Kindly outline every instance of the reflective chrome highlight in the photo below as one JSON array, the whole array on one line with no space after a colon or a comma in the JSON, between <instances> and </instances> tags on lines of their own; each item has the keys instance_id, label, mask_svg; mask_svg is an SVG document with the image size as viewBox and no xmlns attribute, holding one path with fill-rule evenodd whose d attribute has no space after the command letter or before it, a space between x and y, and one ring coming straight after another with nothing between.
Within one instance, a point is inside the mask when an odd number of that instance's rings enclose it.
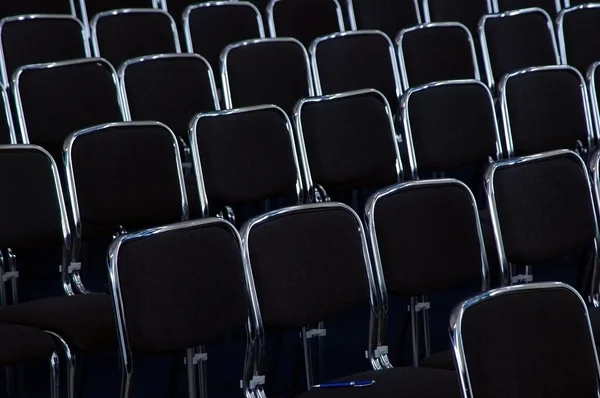
<instances>
[{"instance_id":1,"label":"reflective chrome highlight","mask_svg":"<svg viewBox=\"0 0 600 398\"><path fill-rule=\"evenodd\" d=\"M4 86L0 82L0 96L3 103L3 110L6 117L9 134L10 144L17 144L19 143L17 139L15 128L13 120L13 116L10 103L10 99L8 95L7 91Z\"/></svg>"},{"instance_id":2,"label":"reflective chrome highlight","mask_svg":"<svg viewBox=\"0 0 600 398\"><path fill-rule=\"evenodd\" d=\"M500 0L492 0L493 12L496 13L502 12L508 10L500 10L499 1ZM562 8L561 0L554 0L556 12L560 12ZM566 0L564 1L568 1L570 0Z\"/></svg>"},{"instance_id":3,"label":"reflective chrome highlight","mask_svg":"<svg viewBox=\"0 0 600 398\"><path fill-rule=\"evenodd\" d=\"M600 99L595 77L597 70L600 65L600 61L593 63L588 69L586 75L588 87L589 101L591 108L594 130L595 128L595 145L600 138L600 108L599 99Z\"/></svg>"},{"instance_id":4,"label":"reflective chrome highlight","mask_svg":"<svg viewBox=\"0 0 600 398\"><path fill-rule=\"evenodd\" d=\"M583 4L569 8L564 9L559 12L556 20L559 49L560 53L561 63L565 65L568 65L567 51L566 46L564 27L564 19L569 15L567 14L576 13L580 11L585 12L586 9L600 8L600 4L596 3L586 3L588 4ZM565 2L569 2L569 0L565 0ZM567 7L571 7L568 4Z\"/></svg>"}]
</instances>

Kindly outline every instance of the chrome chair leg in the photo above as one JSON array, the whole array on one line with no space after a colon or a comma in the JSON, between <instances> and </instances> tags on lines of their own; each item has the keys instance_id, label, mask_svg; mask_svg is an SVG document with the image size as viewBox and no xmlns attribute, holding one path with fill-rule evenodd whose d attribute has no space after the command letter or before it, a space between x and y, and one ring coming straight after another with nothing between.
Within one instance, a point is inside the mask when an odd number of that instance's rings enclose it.
<instances>
[{"instance_id":1,"label":"chrome chair leg","mask_svg":"<svg viewBox=\"0 0 600 398\"><path fill-rule=\"evenodd\" d=\"M192 348L186 350L186 367L187 371L188 393L188 398L198 398L196 374L196 369L194 363L194 349Z\"/></svg>"},{"instance_id":2,"label":"chrome chair leg","mask_svg":"<svg viewBox=\"0 0 600 398\"><path fill-rule=\"evenodd\" d=\"M63 349L67 362L67 398L75 398L75 387L76 365L76 359L75 354L70 348L66 342L62 337L55 333L50 331L46 331L46 333L50 334L57 344L59 344Z\"/></svg>"},{"instance_id":3,"label":"chrome chair leg","mask_svg":"<svg viewBox=\"0 0 600 398\"><path fill-rule=\"evenodd\" d=\"M50 368L51 372L50 373L51 378L50 379L51 398L60 398L60 366L59 357L57 352L53 352L50 358Z\"/></svg>"}]
</instances>

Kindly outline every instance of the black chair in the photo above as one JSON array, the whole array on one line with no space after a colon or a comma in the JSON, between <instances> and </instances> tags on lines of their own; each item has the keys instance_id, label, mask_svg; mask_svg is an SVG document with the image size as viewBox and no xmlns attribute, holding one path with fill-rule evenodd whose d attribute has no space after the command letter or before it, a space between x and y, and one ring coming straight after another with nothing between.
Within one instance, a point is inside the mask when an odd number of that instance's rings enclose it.
<instances>
[{"instance_id":1,"label":"black chair","mask_svg":"<svg viewBox=\"0 0 600 398\"><path fill-rule=\"evenodd\" d=\"M478 281L483 291L489 289L489 270L477 204L471 190L458 180L445 179L402 183L380 190L370 197L365 210L365 218L376 269L383 270L387 292L411 298L409 304L413 365L454 370L454 363L451 351L442 351L432 355L429 334L429 309L431 305L427 297L433 294L464 287L470 282ZM382 336L381 346L386 347L387 325L380 322L378 335ZM420 345L423 341L425 348L424 356L420 355ZM420 322L419 312L428 320ZM431 251L431 244L436 244L436 249Z\"/></svg>"},{"instance_id":2,"label":"black chair","mask_svg":"<svg viewBox=\"0 0 600 398\"><path fill-rule=\"evenodd\" d=\"M121 100L118 88L118 79L115 71L107 61L97 58L84 59L26 66L19 68L14 77L12 88L16 104L22 143L31 143L42 146L51 153L56 160L62 159L62 146L65 139L72 132L95 125L123 120L120 104Z\"/></svg>"},{"instance_id":3,"label":"black chair","mask_svg":"<svg viewBox=\"0 0 600 398\"><path fill-rule=\"evenodd\" d=\"M547 12L539 8L531 8L529 9L512 11L484 16L480 22L480 39L488 83L491 88L495 86L505 74L529 67L549 65L556 65L560 63L554 30L554 26Z\"/></svg>"},{"instance_id":4,"label":"black chair","mask_svg":"<svg viewBox=\"0 0 600 398\"><path fill-rule=\"evenodd\" d=\"M382 31L391 38L395 37L402 29L412 26L417 25L421 23L421 15L418 0L406 0L402 1L390 0L380 0L376 1L366 0L345 0L348 11L350 26L353 30L370 30L374 29Z\"/></svg>"},{"instance_id":5,"label":"black chair","mask_svg":"<svg viewBox=\"0 0 600 398\"><path fill-rule=\"evenodd\" d=\"M492 0L493 4L493 8L495 12L502 12L535 7L540 8L547 12L550 17L554 21L563 7L562 0Z\"/></svg>"},{"instance_id":6,"label":"black chair","mask_svg":"<svg viewBox=\"0 0 600 398\"><path fill-rule=\"evenodd\" d=\"M212 341L248 324L250 293L244 275L239 234L231 224L218 219L206 219L161 227L123 236L114 241L109 250L109 270L122 354L123 379L121 397L129 397L132 383L134 353L143 352L153 354L177 353ZM245 373L252 372L252 363L246 360ZM256 336L249 336L249 348L256 343ZM189 396L197 396L192 382Z\"/></svg>"},{"instance_id":7,"label":"black chair","mask_svg":"<svg viewBox=\"0 0 600 398\"><path fill-rule=\"evenodd\" d=\"M58 61L89 57L90 51L85 29L81 22L72 16L62 15L26 15L28 16L10 17L0 20L0 29L1 55L0 66L2 74L2 82L7 88L10 84L11 78L16 69L25 65Z\"/></svg>"},{"instance_id":8,"label":"black chair","mask_svg":"<svg viewBox=\"0 0 600 398\"><path fill-rule=\"evenodd\" d=\"M208 60L214 71L220 71L220 55L222 50L230 44L244 40L264 38L265 34L261 15L259 10L251 3L247 1L210 1L192 5L186 8L183 17L183 22L187 52L200 54ZM220 78L217 85L221 85Z\"/></svg>"},{"instance_id":9,"label":"black chair","mask_svg":"<svg viewBox=\"0 0 600 398\"><path fill-rule=\"evenodd\" d=\"M291 0L271 0L267 8L267 12L270 35L272 37L294 37L308 47L314 39L321 36L345 30L342 10L338 0L307 0L303 1Z\"/></svg>"},{"instance_id":10,"label":"black chair","mask_svg":"<svg viewBox=\"0 0 600 398\"><path fill-rule=\"evenodd\" d=\"M0 83L0 143L3 144L18 143L12 116L12 112L11 108L10 101L8 94L4 87Z\"/></svg>"},{"instance_id":11,"label":"black chair","mask_svg":"<svg viewBox=\"0 0 600 398\"><path fill-rule=\"evenodd\" d=\"M508 156L527 155L557 149L578 149L583 156L594 147L594 135L589 107L586 84L582 76L575 68L568 66L548 66L528 69L506 75L500 83L499 98Z\"/></svg>"},{"instance_id":12,"label":"black chair","mask_svg":"<svg viewBox=\"0 0 600 398\"><path fill-rule=\"evenodd\" d=\"M299 168L291 123L285 112L272 104L253 107L199 114L193 118L190 124L190 142L203 215L207 215L209 211L205 204L209 203L211 215L222 211L225 206L225 217L235 223L235 207L247 204L253 204L264 200L291 197L294 204L300 203L304 197L304 185Z\"/></svg>"},{"instance_id":13,"label":"black chair","mask_svg":"<svg viewBox=\"0 0 600 398\"><path fill-rule=\"evenodd\" d=\"M562 63L573 66L585 75L588 68L600 58L600 41L596 37L598 34L598 25L600 22L600 4L594 3L587 4L563 10L559 15L557 22L558 37Z\"/></svg>"},{"instance_id":14,"label":"black chair","mask_svg":"<svg viewBox=\"0 0 600 398\"><path fill-rule=\"evenodd\" d=\"M311 72L307 53L303 45L294 38L270 38L252 40L231 44L224 49L221 56L221 71L225 101L227 109L267 104L274 104L282 108L291 115L295 103L301 98L314 95Z\"/></svg>"},{"instance_id":15,"label":"black chair","mask_svg":"<svg viewBox=\"0 0 600 398\"><path fill-rule=\"evenodd\" d=\"M590 101L589 100L592 111L592 116L594 127L596 132L600 131L600 99L599 94L597 89L600 76L599 73L600 61L596 62L589 67L586 76L587 82Z\"/></svg>"},{"instance_id":16,"label":"black chair","mask_svg":"<svg viewBox=\"0 0 600 398\"><path fill-rule=\"evenodd\" d=\"M67 376L68 398L76 397L75 386L76 354L117 347L117 337L110 295L101 294L76 295L71 278L73 270L79 268L72 262L70 229L57 166L50 154L39 147L30 145L9 145L0 147L0 183L2 192L11 193L0 196L0 211L3 222L0 231L0 247L11 250L11 262L9 270L13 275L13 281L19 270L16 261L21 254L52 248L61 252L60 268L56 269L56 279L45 282L47 288L56 287L55 291L62 290L65 294L8 305L0 309L0 323L20 325L42 329L49 332L64 351L67 362ZM38 263L36 268L44 268Z\"/></svg>"},{"instance_id":17,"label":"black chair","mask_svg":"<svg viewBox=\"0 0 600 398\"><path fill-rule=\"evenodd\" d=\"M441 23L430 23L402 30L396 38L396 46L400 63L400 70L403 87L406 89L431 82L449 80L480 79L479 68L473 40L471 33L464 25L454 22L443 22Z\"/></svg>"},{"instance_id":18,"label":"black chair","mask_svg":"<svg viewBox=\"0 0 600 398\"><path fill-rule=\"evenodd\" d=\"M164 9L163 0L76 0L79 4L79 12L81 19L88 28L88 24L94 16L102 12L119 9L123 9L128 8L135 9L160 8Z\"/></svg>"},{"instance_id":19,"label":"black chair","mask_svg":"<svg viewBox=\"0 0 600 398\"><path fill-rule=\"evenodd\" d=\"M482 16L493 13L491 0L455 0L451 1L443 0L422 0L422 6L425 23L434 22L450 22L454 21L459 22L468 27L473 36L476 38L478 37L478 23Z\"/></svg>"},{"instance_id":20,"label":"black chair","mask_svg":"<svg viewBox=\"0 0 600 398\"><path fill-rule=\"evenodd\" d=\"M0 3L0 18L1 18L19 15L38 14L51 14L76 15L74 0L59 0L55 1L39 0L22 0L20 1L7 1Z\"/></svg>"},{"instance_id":21,"label":"black chair","mask_svg":"<svg viewBox=\"0 0 600 398\"><path fill-rule=\"evenodd\" d=\"M163 54L159 55L138 58L126 61L118 70L123 96L123 103L127 120L141 121L148 120L160 121L170 127L179 139L187 144L189 122L196 113L219 110L219 104L215 81L212 69L206 60L197 54Z\"/></svg>"},{"instance_id":22,"label":"black chair","mask_svg":"<svg viewBox=\"0 0 600 398\"><path fill-rule=\"evenodd\" d=\"M106 59L116 68L128 59L149 55L168 53L177 53L181 52L177 28L174 20L166 11L155 9L121 9L98 13L90 22L93 54L98 57L102 57Z\"/></svg>"},{"instance_id":23,"label":"black chair","mask_svg":"<svg viewBox=\"0 0 600 398\"><path fill-rule=\"evenodd\" d=\"M585 4L589 3L589 1L587 0L564 0L565 6L564 8L567 8Z\"/></svg>"},{"instance_id":24,"label":"black chair","mask_svg":"<svg viewBox=\"0 0 600 398\"><path fill-rule=\"evenodd\" d=\"M395 115L398 108L399 100L402 91L396 53L391 41L386 35L379 31L349 31L322 37L314 41L309 50L315 78L316 90L316 95L326 95L349 91L374 88L384 94Z\"/></svg>"},{"instance_id":25,"label":"black chair","mask_svg":"<svg viewBox=\"0 0 600 398\"><path fill-rule=\"evenodd\" d=\"M599 368L594 339L590 332L590 322L586 307L581 296L570 286L560 283L539 283L497 289L469 299L456 308L450 320L451 336L458 365L463 394L465 398L482 397L497 398L511 396L517 391L530 397L541 397L556 398L570 396L593 398L597 396Z\"/></svg>"},{"instance_id":26,"label":"black chair","mask_svg":"<svg viewBox=\"0 0 600 398\"><path fill-rule=\"evenodd\" d=\"M350 208L339 203L331 202L293 207L269 213L248 222L241 230L245 268L248 281L254 279L256 295L252 296L254 307L260 307L260 314L254 317L255 334L264 338L263 325L288 330L301 329L305 348L307 392L300 397L364 397L368 396L391 397L423 397L427 396L460 397L455 372L435 369L389 368L381 362L384 357L376 326L388 316L381 298L385 285L381 269L372 269L363 226L358 215ZM354 388L310 388L314 383L310 369L310 336L315 332L310 326L322 321L328 321L368 303L371 317L367 357L373 370L340 378L335 382L344 382L364 380L376 382L368 387ZM256 379L264 381L263 347L259 345L259 350L254 353ZM258 385L255 392L262 396L263 385Z\"/></svg>"},{"instance_id":27,"label":"black chair","mask_svg":"<svg viewBox=\"0 0 600 398\"><path fill-rule=\"evenodd\" d=\"M384 96L375 90L361 90L341 94L303 99L297 105L295 112L295 121L299 147L302 154L304 172L308 177L308 191L311 195L310 200L315 200L316 193L321 196L320 200L325 200L331 191L340 192L363 188L376 189L402 181L404 177L402 163L396 137L391 110Z\"/></svg>"}]
</instances>

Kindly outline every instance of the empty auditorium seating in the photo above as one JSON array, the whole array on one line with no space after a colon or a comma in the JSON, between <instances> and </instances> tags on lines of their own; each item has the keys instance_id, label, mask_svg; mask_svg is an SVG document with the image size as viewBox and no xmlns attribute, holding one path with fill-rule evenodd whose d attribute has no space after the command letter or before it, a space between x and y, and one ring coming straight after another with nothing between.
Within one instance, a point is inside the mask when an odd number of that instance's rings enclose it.
<instances>
[{"instance_id":1,"label":"empty auditorium seating","mask_svg":"<svg viewBox=\"0 0 600 398\"><path fill-rule=\"evenodd\" d=\"M56 14L71 15L75 16L76 12L75 5L75 0L58 0L54 1L42 0L21 0L19 1L4 1L0 6L0 18L18 15L35 14Z\"/></svg>"},{"instance_id":2,"label":"empty auditorium seating","mask_svg":"<svg viewBox=\"0 0 600 398\"><path fill-rule=\"evenodd\" d=\"M479 21L483 15L493 13L491 0L455 0L451 1L443 0L422 0L422 7L424 18L424 22L449 22L453 21L461 23L468 27L474 37L478 37L478 25Z\"/></svg>"},{"instance_id":3,"label":"empty auditorium seating","mask_svg":"<svg viewBox=\"0 0 600 398\"><path fill-rule=\"evenodd\" d=\"M547 12L554 21L559 11L562 9L562 0L492 0L495 12L502 12L514 10L523 9L534 7L538 7Z\"/></svg>"},{"instance_id":4,"label":"empty auditorium seating","mask_svg":"<svg viewBox=\"0 0 600 398\"><path fill-rule=\"evenodd\" d=\"M0 142L3 144L17 143L17 138L14 123L12 117L12 111L9 97L7 92L0 83L0 110L1 108L0 117Z\"/></svg>"},{"instance_id":5,"label":"empty auditorium seating","mask_svg":"<svg viewBox=\"0 0 600 398\"><path fill-rule=\"evenodd\" d=\"M600 62L596 62L590 66L587 72L587 81L590 100L590 105L592 112L592 117L596 133L597 136L600 131L600 99L599 94L597 90L598 85L600 76L598 76L599 70Z\"/></svg>"},{"instance_id":6,"label":"empty auditorium seating","mask_svg":"<svg viewBox=\"0 0 600 398\"><path fill-rule=\"evenodd\" d=\"M135 9L164 8L164 0L74 0L78 2L79 9L79 13L84 24L88 27L92 19L99 13L119 9Z\"/></svg>"},{"instance_id":7,"label":"empty auditorium seating","mask_svg":"<svg viewBox=\"0 0 600 398\"><path fill-rule=\"evenodd\" d=\"M350 26L354 30L365 30L374 29L382 31L387 34L390 38L394 38L400 30L421 23L421 19L420 8L418 0L408 0L404 1L388 0L380 0L376 1L366 0L343 0L347 4Z\"/></svg>"},{"instance_id":8,"label":"empty auditorium seating","mask_svg":"<svg viewBox=\"0 0 600 398\"><path fill-rule=\"evenodd\" d=\"M568 9L561 12L557 21L557 25L561 57L562 63L574 66L585 76L587 70L592 64L600 59L600 41L597 37L598 25L600 22L600 4L591 3Z\"/></svg>"}]
</instances>

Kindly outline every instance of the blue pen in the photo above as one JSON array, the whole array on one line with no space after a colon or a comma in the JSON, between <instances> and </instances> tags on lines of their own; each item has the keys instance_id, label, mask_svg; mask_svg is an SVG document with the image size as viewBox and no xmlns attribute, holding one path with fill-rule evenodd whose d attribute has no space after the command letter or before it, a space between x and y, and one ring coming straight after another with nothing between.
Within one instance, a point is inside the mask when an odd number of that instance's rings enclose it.
<instances>
[{"instance_id":1,"label":"blue pen","mask_svg":"<svg viewBox=\"0 0 600 398\"><path fill-rule=\"evenodd\" d=\"M356 380L358 381L339 382L325 383L312 386L314 388L339 388L360 387L365 387L372 386L376 382L373 380Z\"/></svg>"}]
</instances>

